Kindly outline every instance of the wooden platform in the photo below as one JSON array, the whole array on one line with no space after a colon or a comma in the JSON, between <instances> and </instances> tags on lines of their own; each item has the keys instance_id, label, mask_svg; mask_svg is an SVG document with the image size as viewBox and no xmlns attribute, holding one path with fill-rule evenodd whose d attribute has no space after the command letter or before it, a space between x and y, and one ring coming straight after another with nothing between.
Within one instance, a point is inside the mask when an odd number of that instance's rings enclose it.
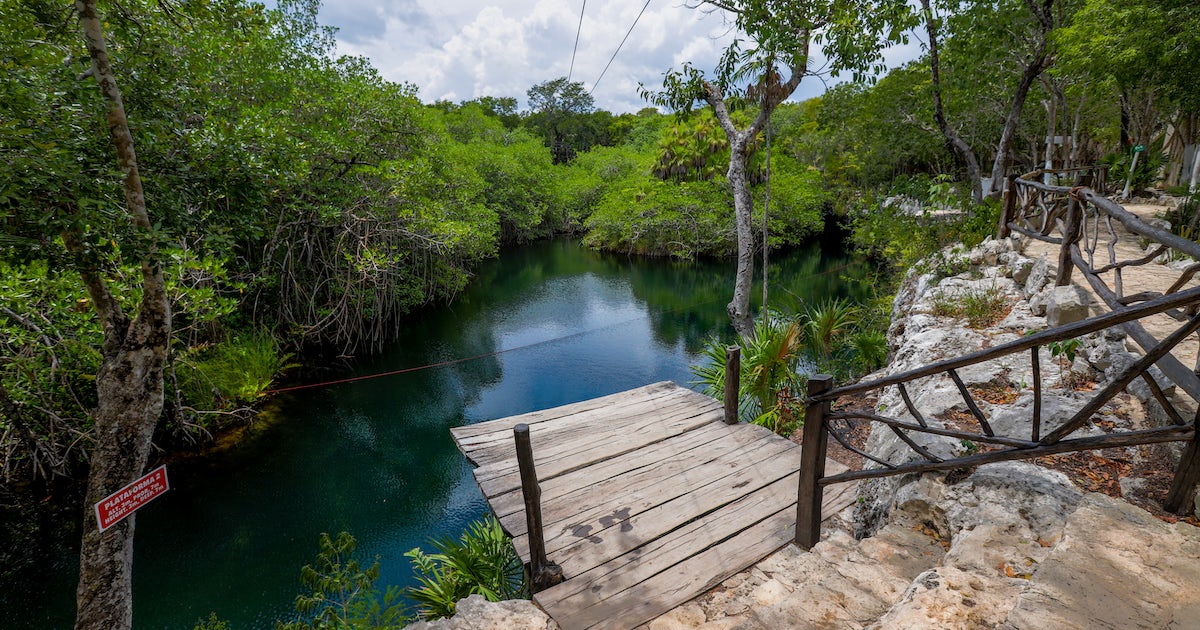
<instances>
[{"instance_id":1,"label":"wooden platform","mask_svg":"<svg viewBox=\"0 0 1200 630\"><path fill-rule=\"evenodd\" d=\"M794 535L800 447L756 425L724 425L721 404L669 381L570 405L452 429L453 438L476 469L474 474L494 513L512 536L521 559L528 561L528 543L512 428L528 423L541 490L547 556L562 567L567 581L534 595L534 600L564 628L634 628L699 595L790 542ZM852 503L856 489L851 483L827 488L822 514L826 518ZM826 475L842 471L830 460Z\"/></svg>"}]
</instances>

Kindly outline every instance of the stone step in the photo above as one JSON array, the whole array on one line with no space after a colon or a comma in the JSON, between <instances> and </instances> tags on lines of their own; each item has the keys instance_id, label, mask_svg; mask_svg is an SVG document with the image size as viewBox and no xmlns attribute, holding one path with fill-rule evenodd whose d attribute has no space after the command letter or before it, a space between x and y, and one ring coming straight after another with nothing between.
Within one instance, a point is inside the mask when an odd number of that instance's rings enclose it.
<instances>
[{"instance_id":1,"label":"stone step","mask_svg":"<svg viewBox=\"0 0 1200 630\"><path fill-rule=\"evenodd\" d=\"M862 628L883 613L902 594L916 576L939 563L945 551L936 533L923 527L896 524L884 527L871 538L857 541L844 531L834 531L807 553L789 545L751 569L728 580L713 592L652 621L648 626L651 630L673 630L683 628L714 630L736 627L740 629L815 628L841 629Z\"/></svg>"}]
</instances>

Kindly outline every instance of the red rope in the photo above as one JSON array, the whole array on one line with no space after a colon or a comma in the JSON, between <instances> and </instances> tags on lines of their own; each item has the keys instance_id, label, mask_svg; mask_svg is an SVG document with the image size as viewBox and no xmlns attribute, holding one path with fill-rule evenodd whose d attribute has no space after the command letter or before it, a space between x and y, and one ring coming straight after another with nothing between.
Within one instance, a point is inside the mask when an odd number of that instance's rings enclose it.
<instances>
[{"instance_id":1,"label":"red rope","mask_svg":"<svg viewBox=\"0 0 1200 630\"><path fill-rule=\"evenodd\" d=\"M574 333L560 337L534 342L523 345L473 356L449 360L441 362L378 373L314 383L265 390L262 394L273 394L315 388L379 378L447 366L499 355L510 352L529 348L571 338L590 334L630 323L646 317L650 314L646 313L636 317L598 328ZM839 271L850 266L850 262L839 267L808 276L815 277ZM692 308L719 300L712 300L694 304L687 308ZM785 292L794 295L784 287ZM671 310L684 310L680 308Z\"/></svg>"},{"instance_id":2,"label":"red rope","mask_svg":"<svg viewBox=\"0 0 1200 630\"><path fill-rule=\"evenodd\" d=\"M645 318L649 314L643 314L636 317L598 328L582 331L559 337L538 341L523 345L468 357L454 359L441 362L395 370L379 373L320 382L266 390L262 394L272 394L327 386L367 380L452 365L489 357L581 336L624 325Z\"/></svg>"}]
</instances>

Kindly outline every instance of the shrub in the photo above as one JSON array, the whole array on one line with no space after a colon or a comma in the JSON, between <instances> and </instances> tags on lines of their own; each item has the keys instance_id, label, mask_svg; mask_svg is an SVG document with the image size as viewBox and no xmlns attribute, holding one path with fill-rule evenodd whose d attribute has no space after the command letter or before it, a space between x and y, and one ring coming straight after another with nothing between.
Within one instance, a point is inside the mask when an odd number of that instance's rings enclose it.
<instances>
[{"instance_id":1,"label":"shrub","mask_svg":"<svg viewBox=\"0 0 1200 630\"><path fill-rule=\"evenodd\" d=\"M329 628L370 630L403 627L409 621L403 603L399 601L399 589L391 587L380 596L374 584L380 575L378 559L365 571L354 557L357 541L347 532L340 532L335 539L324 533L319 537L320 551L315 565L305 565L301 570L301 582L311 593L298 595L294 604L299 618L290 622L276 622L276 630L312 630Z\"/></svg>"},{"instance_id":2,"label":"shrub","mask_svg":"<svg viewBox=\"0 0 1200 630\"><path fill-rule=\"evenodd\" d=\"M934 316L965 318L969 326L976 329L991 326L1002 320L1011 309L1011 301L997 288L993 286L985 289L973 289L954 294L944 292L934 297L931 312Z\"/></svg>"},{"instance_id":3,"label":"shrub","mask_svg":"<svg viewBox=\"0 0 1200 630\"><path fill-rule=\"evenodd\" d=\"M431 541L437 552L428 555L416 547L404 555L410 558L419 586L406 589L405 595L420 605L420 615L426 619L453 616L458 601L472 594L479 594L492 601L529 597L523 566L509 538L495 518L489 516L471 524L458 540L447 537Z\"/></svg>"},{"instance_id":4,"label":"shrub","mask_svg":"<svg viewBox=\"0 0 1200 630\"><path fill-rule=\"evenodd\" d=\"M748 421L768 428L782 435L790 435L802 420L803 398L807 377L800 371L803 338L799 321L772 314L758 321L753 338L741 337L739 342L742 349L739 397L739 416ZM706 393L720 400L724 399L725 368L727 346L718 339L709 339L704 350L708 362L691 368Z\"/></svg>"}]
</instances>

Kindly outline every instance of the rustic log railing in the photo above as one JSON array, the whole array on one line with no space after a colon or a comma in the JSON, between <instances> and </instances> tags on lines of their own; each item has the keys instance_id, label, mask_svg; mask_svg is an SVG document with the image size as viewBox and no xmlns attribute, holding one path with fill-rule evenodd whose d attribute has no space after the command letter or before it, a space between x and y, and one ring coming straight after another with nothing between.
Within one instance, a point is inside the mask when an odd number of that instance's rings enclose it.
<instances>
[{"instance_id":1,"label":"rustic log railing","mask_svg":"<svg viewBox=\"0 0 1200 630\"><path fill-rule=\"evenodd\" d=\"M1200 261L1200 244L1148 224L1118 204L1085 187L1050 186L1026 178L1039 173L1035 172L1021 178L1009 177L998 237L1014 232L1059 246L1057 286L1070 284L1073 270L1078 268L1096 294L1114 311L1165 294L1172 294L1186 286L1200 269L1200 263L1195 263L1182 270L1173 284L1163 293L1146 291L1126 296L1124 291L1123 272L1126 268L1149 264L1161 255L1184 255ZM1158 365L1165 375L1196 400L1200 401L1200 361L1190 370L1169 354ZM1131 260L1118 260L1116 248L1119 238L1114 220L1126 230L1143 238L1155 246L1145 255ZM1123 331L1146 352L1158 341L1137 322L1122 323ZM1184 321L1198 310L1194 307L1188 311L1170 310L1165 313L1178 321ZM1097 264L1097 251L1103 245L1108 261ZM1057 228L1062 237L1054 237L1049 234ZM1162 273L1173 273L1169 268L1161 267ZM1111 287L1105 277L1111 275Z\"/></svg>"},{"instance_id":2,"label":"rustic log railing","mask_svg":"<svg viewBox=\"0 0 1200 630\"><path fill-rule=\"evenodd\" d=\"M829 376L810 377L805 420L795 543L808 550L820 539L820 508L824 487L841 482L923 472L962 469L994 462L1031 459L1052 454L1166 442L1188 442L1163 507L1181 514L1191 510L1194 489L1200 481L1200 412L1188 420L1170 403L1148 368L1157 364L1165 376L1195 399L1200 401L1200 379L1169 354L1183 339L1200 330L1200 287L1184 289L1200 264L1190 265L1166 292L1123 296L1119 270L1135 264L1145 264L1169 248L1200 260L1200 245L1146 224L1125 209L1085 187L1069 188L1010 178L1000 233L1016 232L1061 246L1059 284L1070 282L1070 269L1077 267L1112 311L1095 317L1036 333L995 347L871 381L834 388ZM1127 366L1068 419L1043 434L1040 347L1119 326L1144 349L1145 355ZM1029 435L998 435L957 373L960 368L1028 351L1034 391ZM1095 413L1134 380L1142 379L1171 421L1167 426L1082 437L1070 437L1088 425ZM908 394L907 383L942 374L947 374L954 383L978 431L951 428L923 416ZM856 419L887 425L912 451L906 461L889 461L853 446L845 432ZM882 390L896 386L908 419L895 418L867 412L831 410L831 403L838 398ZM1160 244L1153 254L1128 262L1116 261L1114 219L1130 231ZM826 477L823 466L829 437L876 466ZM1138 320L1164 313L1184 323L1161 341L1149 334ZM969 441L983 446L978 453L948 458L935 437L914 439L919 434ZM1107 246L1110 261L1097 269L1094 260L1101 222L1112 237ZM1116 289L1109 289L1101 275L1114 272ZM1049 236L1056 228L1062 237Z\"/></svg>"}]
</instances>

